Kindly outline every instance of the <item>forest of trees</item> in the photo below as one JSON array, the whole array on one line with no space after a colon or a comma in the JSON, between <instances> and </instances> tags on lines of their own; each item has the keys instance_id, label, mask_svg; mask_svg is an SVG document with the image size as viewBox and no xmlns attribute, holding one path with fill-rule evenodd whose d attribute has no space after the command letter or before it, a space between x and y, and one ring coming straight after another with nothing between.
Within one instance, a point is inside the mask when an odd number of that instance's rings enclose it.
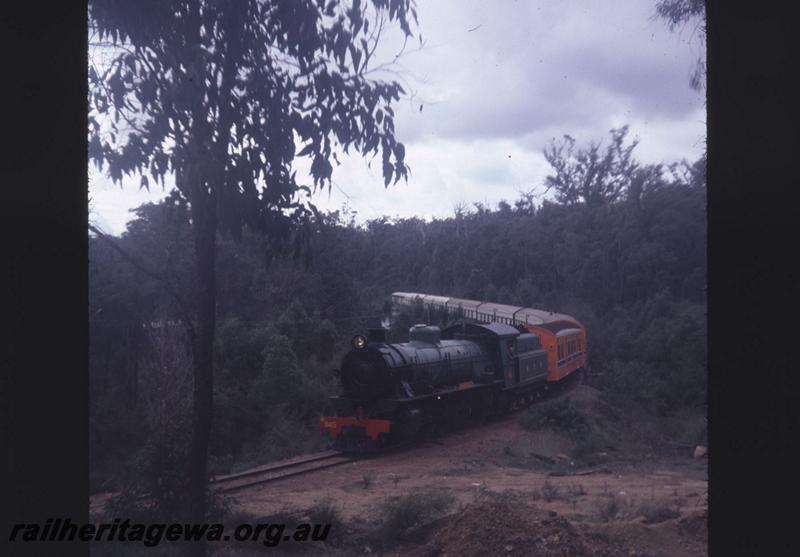
<instances>
[{"instance_id":1,"label":"forest of trees","mask_svg":"<svg viewBox=\"0 0 800 557\"><path fill-rule=\"evenodd\" d=\"M407 39L414 37L417 13L412 0L265 2L257 0L146 0L135 4L110 0L93 0L89 7L89 46L97 51L89 66L88 154L90 162L121 186L125 176L136 176L143 188L169 177L175 180L174 199L187 210L191 243L178 248L190 254L191 280L169 279L159 266L143 263L112 242L108 245L167 290L185 337L191 374L190 425L184 433L190 440L187 453L171 452L169 456L183 462L185 484L155 489L163 493L174 493L174 512L198 524L208 516L208 477L214 419L215 383L222 378L217 367L218 307L218 235L240 238L244 227L257 234L274 248L307 254L314 207L308 201L313 189L330 187L336 151L381 155L382 173L386 185L408 176L404 145L395 138L393 103L405 92L397 81L381 72L373 57L384 32L396 25ZM175 422L162 416L179 402L164 393L184 391L183 374L164 385L155 409L160 425ZM310 161L310 183L297 182L295 162L299 157ZM204 543L186 546L186 555L207 555ZM155 460L167 458L163 450L157 450ZM161 339L169 346L181 341ZM108 241L96 227L89 228Z\"/></svg>"},{"instance_id":2,"label":"forest of trees","mask_svg":"<svg viewBox=\"0 0 800 557\"><path fill-rule=\"evenodd\" d=\"M572 314L588 326L592 380L609 396L645 407L655 421L705 400L705 160L669 166L637 164L625 127L611 130L611 141L578 148L570 135L548 146L543 154L553 170L544 183L547 200L530 195L492 207L458 208L450 219L380 219L358 225L348 211L320 213L310 201L312 192L330 186L337 150L380 157L384 185L409 177L404 145L395 136L393 105L406 93L393 74L381 74L373 57L386 25L396 25L407 39L417 37L417 12L413 0L373 0L366 2L152 1L135 6L110 0L92 0L89 11L90 46L103 52L89 67L89 161L121 186L125 176L138 178L143 189L174 176L175 188L163 203L143 205L121 238L110 238L90 222L90 451L93 489L117 488L129 502L148 492L159 511L200 523L209 516L208 475L321 446L325 441L315 426L327 396L337 391L335 368L352 333L377 324L389 313L386 302L392 290L422 291L552 309ZM674 27L703 14L703 4L694 0L660 0L655 12ZM295 162L302 157L310 162L310 184L298 183ZM204 544L193 544L186 555L206 555ZM699 62L691 86L701 83L704 67ZM403 329L396 322L391 337L399 339Z\"/></svg>"},{"instance_id":3,"label":"forest of trees","mask_svg":"<svg viewBox=\"0 0 800 557\"><path fill-rule=\"evenodd\" d=\"M259 234L244 228L241 238L223 234L218 237L214 415L210 449L210 470L221 472L323 446L326 441L315 425L328 397L338 391L336 368L353 334L378 325L387 314L389 294L397 290L426 292L549 309L574 315L587 326L591 366L589 380L612 399L646 407L654 421L703 404L706 398L706 207L705 160L668 166L639 165L625 129L612 130L610 141L578 148L570 137L551 145L545 154L553 169L547 181L551 200L529 195L490 207L457 208L451 217L433 220L380 218L358 225L346 210L315 215L310 240L310 262L282 256ZM184 291L192 287L190 210L178 194L161 203L141 205L126 231L112 242L97 236L90 238L91 430L92 483L95 490L126 486L146 491L157 485L168 508L171 482L180 482L191 421L191 354L175 303L160 280L140 271L131 261L155 270ZM406 319L394 324L391 337L401 341Z\"/></svg>"}]
</instances>

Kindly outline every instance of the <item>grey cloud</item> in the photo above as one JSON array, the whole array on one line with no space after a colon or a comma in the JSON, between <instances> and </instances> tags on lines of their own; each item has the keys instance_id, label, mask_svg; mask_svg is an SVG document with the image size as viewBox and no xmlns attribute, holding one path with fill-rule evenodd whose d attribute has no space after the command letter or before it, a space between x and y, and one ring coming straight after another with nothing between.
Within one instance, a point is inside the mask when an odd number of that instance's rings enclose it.
<instances>
[{"instance_id":1,"label":"grey cloud","mask_svg":"<svg viewBox=\"0 0 800 557\"><path fill-rule=\"evenodd\" d=\"M351 198L334 189L318 199L325 208L338 208L345 200L365 219L381 215L424 216L449 215L456 203L512 201L519 190L540 185L548 169L540 153L550 139L568 133L582 142L605 139L610 128L627 122L642 141L637 153L647 162L670 161L683 157L694 158L702 151L703 103L701 95L690 90L688 81L699 47L685 44L686 36L672 35L661 21L650 21L656 0L575 1L557 0L432 0L417 3L425 46L418 52L412 43L400 61L408 92L415 96L402 100L395 109L398 140L405 142L412 173L407 186L401 184L385 190L379 172L367 170L365 161L354 159L334 171L334 179ZM137 192L135 185L122 192L104 188L100 179L94 186L97 210L118 229L124 228L128 208L153 198ZM400 49L403 39L394 33L380 49L380 59L390 61Z\"/></svg>"},{"instance_id":2,"label":"grey cloud","mask_svg":"<svg viewBox=\"0 0 800 557\"><path fill-rule=\"evenodd\" d=\"M653 8L648 2L634 1L609 3L495 2L457 8L449 2L451 18L440 17L444 3L426 4L420 9L423 26L427 20L430 45L412 57L416 73L427 75L427 81L420 83L420 96L437 99L421 113L406 105L398 116L398 129L409 142L437 137L463 138L519 138L559 124L565 129L590 126L600 131L612 114L630 114L630 118L684 118L703 102L699 95L688 88L688 77L695 55L659 22L649 20ZM465 32L479 23L481 27L472 33Z\"/></svg>"}]
</instances>

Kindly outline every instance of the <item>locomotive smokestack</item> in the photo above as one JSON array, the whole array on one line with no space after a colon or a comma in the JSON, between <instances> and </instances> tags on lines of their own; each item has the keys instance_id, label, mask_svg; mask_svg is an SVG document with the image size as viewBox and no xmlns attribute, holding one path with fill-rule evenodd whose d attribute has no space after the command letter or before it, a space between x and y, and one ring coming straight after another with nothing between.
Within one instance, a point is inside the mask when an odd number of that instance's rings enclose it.
<instances>
[{"instance_id":1,"label":"locomotive smokestack","mask_svg":"<svg viewBox=\"0 0 800 557\"><path fill-rule=\"evenodd\" d=\"M368 338L370 342L379 343L385 343L387 330L381 327L382 328L373 328L368 330Z\"/></svg>"}]
</instances>

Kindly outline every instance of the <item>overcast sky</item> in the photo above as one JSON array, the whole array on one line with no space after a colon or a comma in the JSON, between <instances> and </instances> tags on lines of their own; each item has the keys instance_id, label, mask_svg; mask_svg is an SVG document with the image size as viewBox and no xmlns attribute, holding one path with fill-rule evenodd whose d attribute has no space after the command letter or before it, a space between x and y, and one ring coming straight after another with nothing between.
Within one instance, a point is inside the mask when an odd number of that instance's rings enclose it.
<instances>
[{"instance_id":1,"label":"overcast sky","mask_svg":"<svg viewBox=\"0 0 800 557\"><path fill-rule=\"evenodd\" d=\"M315 193L314 202L323 209L339 209L347 202L359 222L381 216L433 218L451 215L456 204L480 202L494 206L501 198L513 203L520 191L539 190L549 170L541 152L551 139L570 133L581 145L591 140L607 140L610 128L627 124L640 143L635 152L636 159L649 163L696 159L702 153L706 121L703 94L689 89L689 76L703 47L693 24L671 34L662 20L653 20L654 0L577 1L563 0L427 0L417 4L424 44L410 43L398 64L405 77L404 87L410 94L395 108L396 137L406 145L406 160L412 170L408 181L384 189L378 156L372 170L363 157L340 157L342 164L334 169L332 190ZM165 197L159 186L148 192L139 190L137 180L127 181L122 189L90 167L90 219L105 230L117 234L124 231L132 207ZM397 36L388 36L382 58L391 59L402 43ZM298 163L298 178L307 165Z\"/></svg>"}]
</instances>

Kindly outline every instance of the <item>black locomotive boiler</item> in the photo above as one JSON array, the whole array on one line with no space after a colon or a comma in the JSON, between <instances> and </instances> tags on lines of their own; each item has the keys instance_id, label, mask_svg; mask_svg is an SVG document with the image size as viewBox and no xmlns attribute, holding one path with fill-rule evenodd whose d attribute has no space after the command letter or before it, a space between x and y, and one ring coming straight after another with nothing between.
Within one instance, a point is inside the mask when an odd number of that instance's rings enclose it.
<instances>
[{"instance_id":1,"label":"black locomotive boiler","mask_svg":"<svg viewBox=\"0 0 800 557\"><path fill-rule=\"evenodd\" d=\"M353 340L353 348L343 359L340 370L342 395L330 398L331 411L320 420L321 427L329 433L336 448L343 451L362 452L395 446L423 436L459 427L477 419L509 411L530 402L548 388L548 353L541 345L539 337L523 327L500 323L469 323L463 322L441 330L436 326L416 325L410 329L408 343L386 343L384 330L372 330L368 336L356 336Z\"/></svg>"}]
</instances>

